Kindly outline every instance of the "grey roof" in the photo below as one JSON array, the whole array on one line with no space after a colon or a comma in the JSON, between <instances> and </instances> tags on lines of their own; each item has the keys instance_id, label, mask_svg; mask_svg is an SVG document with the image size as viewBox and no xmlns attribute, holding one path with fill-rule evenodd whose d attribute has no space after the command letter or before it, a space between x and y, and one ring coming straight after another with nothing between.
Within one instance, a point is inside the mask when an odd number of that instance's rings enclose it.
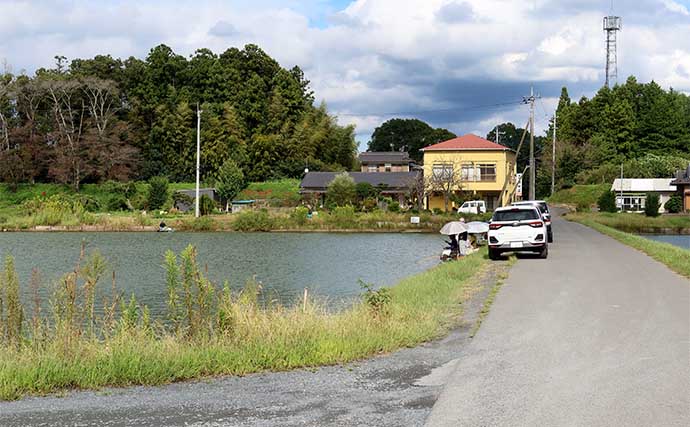
<instances>
[{"instance_id":1,"label":"grey roof","mask_svg":"<svg viewBox=\"0 0 690 427\"><path fill-rule=\"evenodd\" d=\"M670 184L675 185L686 185L690 184L690 165L684 170L680 170L676 172L676 175L674 181Z\"/></svg>"},{"instance_id":2,"label":"grey roof","mask_svg":"<svg viewBox=\"0 0 690 427\"><path fill-rule=\"evenodd\" d=\"M407 152L363 152L359 154L360 161L362 164L375 163L407 164L411 162L411 160Z\"/></svg>"},{"instance_id":3,"label":"grey roof","mask_svg":"<svg viewBox=\"0 0 690 427\"><path fill-rule=\"evenodd\" d=\"M676 191L675 187L671 184L672 178L650 179L635 179L625 178L621 181L619 178L614 180L611 191L646 192L674 192Z\"/></svg>"},{"instance_id":4,"label":"grey roof","mask_svg":"<svg viewBox=\"0 0 690 427\"><path fill-rule=\"evenodd\" d=\"M390 192L396 192L407 191L411 181L415 180L419 175L419 171L413 171L409 172L347 172L354 179L355 183L365 182L375 186L383 185L387 187ZM328 185L340 172L310 172L305 175L300 185L301 191L325 191Z\"/></svg>"}]
</instances>

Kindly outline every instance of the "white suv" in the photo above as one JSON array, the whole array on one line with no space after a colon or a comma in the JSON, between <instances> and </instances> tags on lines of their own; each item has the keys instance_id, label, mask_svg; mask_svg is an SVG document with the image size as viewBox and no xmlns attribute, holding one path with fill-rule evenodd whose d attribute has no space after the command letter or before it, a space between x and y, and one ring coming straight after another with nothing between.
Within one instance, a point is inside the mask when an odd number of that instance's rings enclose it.
<instances>
[{"instance_id":1,"label":"white suv","mask_svg":"<svg viewBox=\"0 0 690 427\"><path fill-rule=\"evenodd\" d=\"M548 206L546 202L542 200L536 200L532 201L521 201L512 203L513 206L533 206L538 208L547 227L547 237L548 243L553 243L553 233L552 228L551 215Z\"/></svg>"},{"instance_id":2,"label":"white suv","mask_svg":"<svg viewBox=\"0 0 690 427\"><path fill-rule=\"evenodd\" d=\"M488 240L490 260L497 260L503 252L537 252L541 258L548 258L547 227L538 208L530 205L523 206L511 206L496 209L489 225Z\"/></svg>"}]
</instances>

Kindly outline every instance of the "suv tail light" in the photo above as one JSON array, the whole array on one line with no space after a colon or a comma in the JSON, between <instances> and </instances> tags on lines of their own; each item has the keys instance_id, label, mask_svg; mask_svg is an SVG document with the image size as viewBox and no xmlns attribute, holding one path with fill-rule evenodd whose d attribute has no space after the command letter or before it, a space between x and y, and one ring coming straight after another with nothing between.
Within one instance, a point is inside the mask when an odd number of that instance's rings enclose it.
<instances>
[{"instance_id":1,"label":"suv tail light","mask_svg":"<svg viewBox=\"0 0 690 427\"><path fill-rule=\"evenodd\" d=\"M531 227L535 228L539 228L543 226L545 224L541 221L533 221L528 223Z\"/></svg>"},{"instance_id":2,"label":"suv tail light","mask_svg":"<svg viewBox=\"0 0 690 427\"><path fill-rule=\"evenodd\" d=\"M491 223L490 222L489 227L491 230L495 230L499 229L504 225L500 224L497 224Z\"/></svg>"}]
</instances>

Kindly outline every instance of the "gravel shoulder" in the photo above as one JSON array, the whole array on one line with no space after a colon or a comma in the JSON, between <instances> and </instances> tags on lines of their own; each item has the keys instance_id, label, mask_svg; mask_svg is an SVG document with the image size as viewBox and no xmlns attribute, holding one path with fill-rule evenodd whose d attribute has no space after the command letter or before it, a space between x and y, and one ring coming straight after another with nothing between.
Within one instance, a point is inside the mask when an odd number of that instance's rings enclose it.
<instances>
[{"instance_id":1,"label":"gravel shoulder","mask_svg":"<svg viewBox=\"0 0 690 427\"><path fill-rule=\"evenodd\" d=\"M136 387L121 389L106 389L95 392L72 392L62 396L29 398L14 402L0 402L0 425L7 427L18 426L231 426L403 426L418 426L424 424L447 378L462 356L491 287L507 273L509 263L491 263L477 278L463 309L464 314L461 323L443 339L352 364L286 372L257 374L244 377L227 377L196 382L179 383L161 387Z\"/></svg>"}]
</instances>

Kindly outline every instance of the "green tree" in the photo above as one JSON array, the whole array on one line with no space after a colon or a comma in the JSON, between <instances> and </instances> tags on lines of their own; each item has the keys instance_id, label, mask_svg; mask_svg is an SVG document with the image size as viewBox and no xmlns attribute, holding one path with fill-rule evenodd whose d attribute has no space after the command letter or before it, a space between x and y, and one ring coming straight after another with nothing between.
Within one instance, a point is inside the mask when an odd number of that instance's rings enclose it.
<instances>
[{"instance_id":1,"label":"green tree","mask_svg":"<svg viewBox=\"0 0 690 427\"><path fill-rule=\"evenodd\" d=\"M647 193L646 198L645 205L645 209L644 211L646 216L651 217L656 217L660 215L659 211L660 207L659 196L657 193Z\"/></svg>"},{"instance_id":2,"label":"green tree","mask_svg":"<svg viewBox=\"0 0 690 427\"><path fill-rule=\"evenodd\" d=\"M152 210L160 209L164 207L167 201L169 194L169 182L166 177L158 176L156 177L152 177L148 182L149 186L148 199L148 208Z\"/></svg>"},{"instance_id":3,"label":"green tree","mask_svg":"<svg viewBox=\"0 0 690 427\"><path fill-rule=\"evenodd\" d=\"M617 212L616 201L616 196L614 192L610 191L604 191L598 200L599 211L604 212Z\"/></svg>"},{"instance_id":4,"label":"green tree","mask_svg":"<svg viewBox=\"0 0 690 427\"><path fill-rule=\"evenodd\" d=\"M396 118L387 121L375 129L368 144L368 151L407 151L412 159L421 162L423 155L419 150L427 146L457 137L456 135L445 129L435 129L423 121L416 119L400 119Z\"/></svg>"},{"instance_id":5,"label":"green tree","mask_svg":"<svg viewBox=\"0 0 690 427\"><path fill-rule=\"evenodd\" d=\"M241 168L232 159L228 159L222 166L218 172L216 183L216 189L221 197L221 198L226 200L226 212L230 203L245 187L244 175Z\"/></svg>"},{"instance_id":6,"label":"green tree","mask_svg":"<svg viewBox=\"0 0 690 427\"><path fill-rule=\"evenodd\" d=\"M355 204L357 195L355 181L346 171L344 173L336 175L335 177L328 185L326 193L326 202L329 207L341 207Z\"/></svg>"}]
</instances>

